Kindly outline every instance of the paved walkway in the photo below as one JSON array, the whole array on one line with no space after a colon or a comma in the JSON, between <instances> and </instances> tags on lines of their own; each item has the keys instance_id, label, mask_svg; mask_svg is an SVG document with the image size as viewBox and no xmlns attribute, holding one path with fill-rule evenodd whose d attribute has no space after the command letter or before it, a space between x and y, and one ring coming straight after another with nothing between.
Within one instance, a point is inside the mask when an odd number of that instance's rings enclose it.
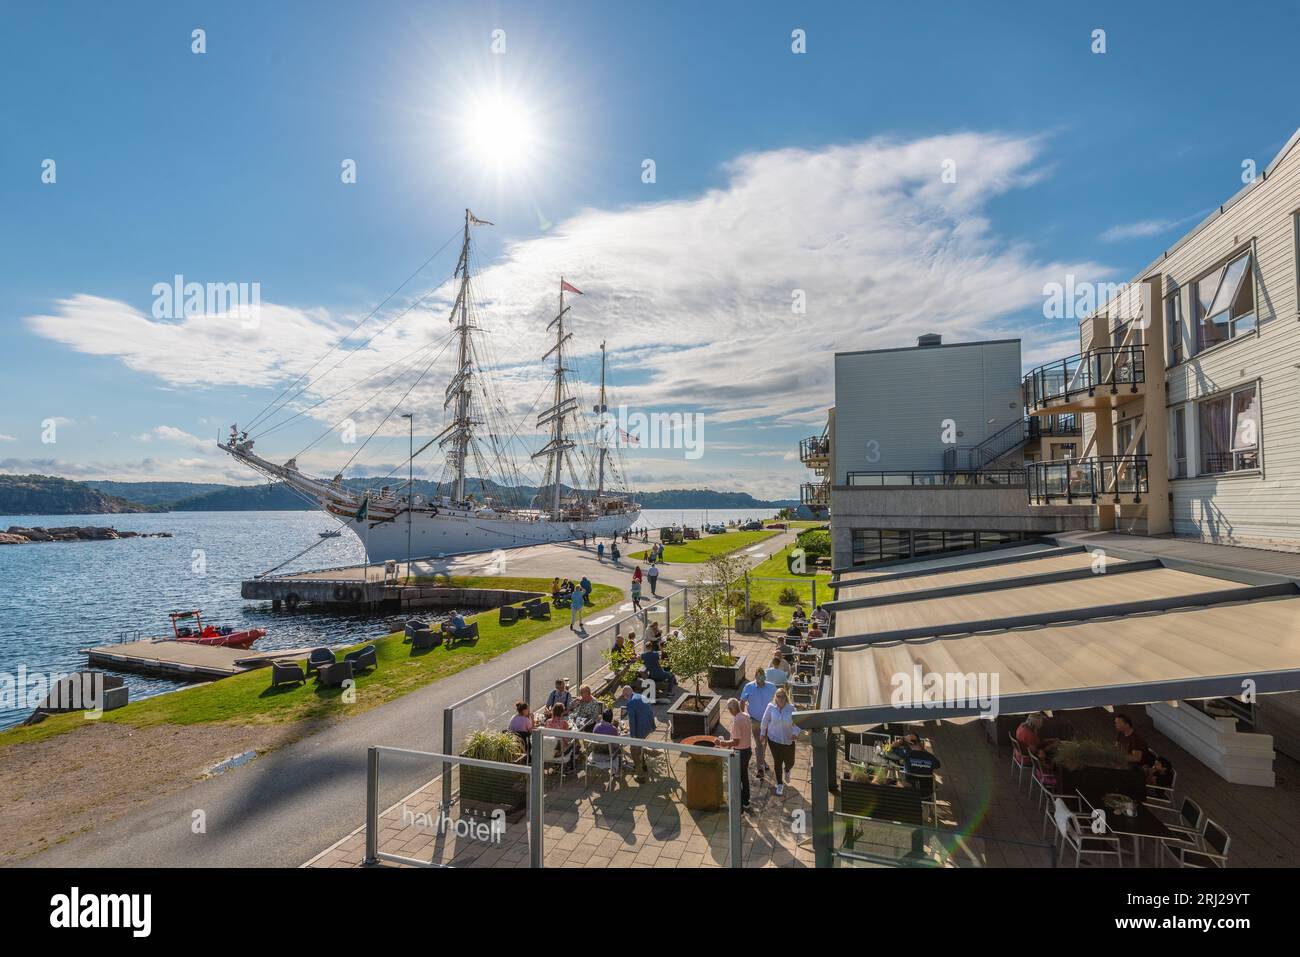
<instances>
[{"instance_id":1,"label":"paved walkway","mask_svg":"<svg viewBox=\"0 0 1300 957\"><path fill-rule=\"evenodd\" d=\"M169 796L153 800L143 795L141 808L39 854L24 863L41 866L297 866L348 834L364 816L366 747L377 744L435 752L442 751L442 709L572 643L574 634L563 626L538 639L362 714L330 725L322 731ZM632 566L614 567L597 561L594 549L566 543L510 551L505 574L548 578L557 574L576 579L586 573L592 580L627 588ZM428 767L393 768L382 782L381 805L387 807L429 780ZM745 555L753 564L792 541L795 531L787 531L767 541L768 550ZM659 592L667 592L669 582L687 579L693 566L668 565L661 575ZM196 811L202 811L206 829L196 835L193 828Z\"/></svg>"}]
</instances>

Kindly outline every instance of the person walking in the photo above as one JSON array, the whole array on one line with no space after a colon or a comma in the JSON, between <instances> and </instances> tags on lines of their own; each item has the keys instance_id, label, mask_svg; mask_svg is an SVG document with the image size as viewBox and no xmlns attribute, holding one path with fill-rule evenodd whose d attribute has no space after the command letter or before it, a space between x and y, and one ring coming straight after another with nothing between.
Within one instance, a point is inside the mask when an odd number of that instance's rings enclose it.
<instances>
[{"instance_id":1,"label":"person walking","mask_svg":"<svg viewBox=\"0 0 1300 957\"><path fill-rule=\"evenodd\" d=\"M603 542L597 541L597 549L598 561L603 562L604 554L605 547Z\"/></svg>"},{"instance_id":2,"label":"person walking","mask_svg":"<svg viewBox=\"0 0 1300 957\"><path fill-rule=\"evenodd\" d=\"M730 716L730 738L718 741L718 746L737 750L740 757L741 806L742 811L749 808L750 800L749 766L753 751L752 745L753 739L752 726L748 715L744 713L739 699L731 698L726 703L726 710Z\"/></svg>"},{"instance_id":3,"label":"person walking","mask_svg":"<svg viewBox=\"0 0 1300 957\"><path fill-rule=\"evenodd\" d=\"M783 795L786 781L792 772L795 758L795 741L802 732L793 722L795 711L785 688L778 688L764 713L760 730L760 741L765 741L772 753L775 778L774 792L778 797Z\"/></svg>"},{"instance_id":4,"label":"person walking","mask_svg":"<svg viewBox=\"0 0 1300 957\"><path fill-rule=\"evenodd\" d=\"M744 703L751 722L752 735L757 747L756 762L756 776L761 779L767 768L765 757L764 741L761 736L761 724L767 707L773 699L776 690L774 685L767 683L763 669L759 668L754 672L754 679L745 685L740 694L740 701Z\"/></svg>"},{"instance_id":5,"label":"person walking","mask_svg":"<svg viewBox=\"0 0 1300 957\"><path fill-rule=\"evenodd\" d=\"M616 539L611 542L611 555L613 564L618 565L620 560L620 550Z\"/></svg>"},{"instance_id":6,"label":"person walking","mask_svg":"<svg viewBox=\"0 0 1300 957\"><path fill-rule=\"evenodd\" d=\"M591 595L593 588L592 584L587 577L584 575L580 582L579 588L583 594L585 604L591 604Z\"/></svg>"},{"instance_id":7,"label":"person walking","mask_svg":"<svg viewBox=\"0 0 1300 957\"><path fill-rule=\"evenodd\" d=\"M649 586L651 595L657 597L657 591L656 589L659 572L656 565L650 564L647 569L646 576Z\"/></svg>"},{"instance_id":8,"label":"person walking","mask_svg":"<svg viewBox=\"0 0 1300 957\"><path fill-rule=\"evenodd\" d=\"M630 590L632 602L634 610L639 612L641 610L642 590L642 584L639 578L634 577L631 582Z\"/></svg>"},{"instance_id":9,"label":"person walking","mask_svg":"<svg viewBox=\"0 0 1300 957\"><path fill-rule=\"evenodd\" d=\"M583 610L586 598L586 594L582 588L576 588L570 597L571 618L570 631L585 631L585 627L583 623Z\"/></svg>"}]
</instances>

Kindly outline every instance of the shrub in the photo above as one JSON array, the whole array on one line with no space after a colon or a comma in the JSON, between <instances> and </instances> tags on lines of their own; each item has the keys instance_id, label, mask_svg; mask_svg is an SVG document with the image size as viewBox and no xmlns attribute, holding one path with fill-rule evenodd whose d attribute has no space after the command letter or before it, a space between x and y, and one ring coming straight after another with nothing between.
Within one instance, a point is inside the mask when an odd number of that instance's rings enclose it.
<instances>
[{"instance_id":1,"label":"shrub","mask_svg":"<svg viewBox=\"0 0 1300 957\"><path fill-rule=\"evenodd\" d=\"M781 605L796 605L800 603L802 599L799 591L792 586L786 586L781 589L778 600Z\"/></svg>"},{"instance_id":2,"label":"shrub","mask_svg":"<svg viewBox=\"0 0 1300 957\"><path fill-rule=\"evenodd\" d=\"M519 736L512 732L497 732L481 730L470 735L467 739L462 754L468 758L506 763L516 763L523 753L523 744Z\"/></svg>"},{"instance_id":3,"label":"shrub","mask_svg":"<svg viewBox=\"0 0 1300 957\"><path fill-rule=\"evenodd\" d=\"M763 621L771 621L775 620L775 616L770 607L767 603L759 600L755 600L750 603L750 616L757 616Z\"/></svg>"},{"instance_id":4,"label":"shrub","mask_svg":"<svg viewBox=\"0 0 1300 957\"><path fill-rule=\"evenodd\" d=\"M832 551L830 532L823 529L807 529L797 536L798 545L805 550L807 560L810 564L820 558L831 556Z\"/></svg>"}]
</instances>

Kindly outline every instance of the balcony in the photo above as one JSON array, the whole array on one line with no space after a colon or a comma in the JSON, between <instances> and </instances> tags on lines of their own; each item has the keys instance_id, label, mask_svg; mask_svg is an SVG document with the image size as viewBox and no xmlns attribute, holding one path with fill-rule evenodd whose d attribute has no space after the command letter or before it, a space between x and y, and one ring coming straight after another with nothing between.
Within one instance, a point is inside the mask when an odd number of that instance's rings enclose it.
<instances>
[{"instance_id":1,"label":"balcony","mask_svg":"<svg viewBox=\"0 0 1300 957\"><path fill-rule=\"evenodd\" d=\"M1026 488L1026 477L1024 468L1015 469L945 471L852 471L847 474L847 485L851 487L931 487L962 488L982 486L996 486L1006 488Z\"/></svg>"},{"instance_id":2,"label":"balcony","mask_svg":"<svg viewBox=\"0 0 1300 957\"><path fill-rule=\"evenodd\" d=\"M1047 364L1031 371L1023 380L1023 400L1027 412L1034 416L1052 413L1091 411L1114 408L1144 394L1145 378L1143 345L1099 348Z\"/></svg>"},{"instance_id":3,"label":"balcony","mask_svg":"<svg viewBox=\"0 0 1300 957\"><path fill-rule=\"evenodd\" d=\"M811 469L827 469L830 465L830 443L828 438L824 435L808 437L799 442L799 455L801 463Z\"/></svg>"},{"instance_id":4,"label":"balcony","mask_svg":"<svg viewBox=\"0 0 1300 957\"><path fill-rule=\"evenodd\" d=\"M1072 413L1054 413L1045 415L1031 417L1028 424L1029 440L1033 441L1045 438L1079 437L1082 433L1082 423L1079 415Z\"/></svg>"},{"instance_id":5,"label":"balcony","mask_svg":"<svg viewBox=\"0 0 1300 957\"><path fill-rule=\"evenodd\" d=\"M822 509L830 507L830 485L828 481L812 483L803 483L800 487L800 503L814 509Z\"/></svg>"},{"instance_id":6,"label":"balcony","mask_svg":"<svg viewBox=\"0 0 1300 957\"><path fill-rule=\"evenodd\" d=\"M1148 455L1122 455L1032 463L1025 468L1031 505L1075 504L1090 505L1104 504L1104 498L1111 497L1116 505L1128 500L1135 504L1141 504L1143 495L1148 492Z\"/></svg>"}]
</instances>

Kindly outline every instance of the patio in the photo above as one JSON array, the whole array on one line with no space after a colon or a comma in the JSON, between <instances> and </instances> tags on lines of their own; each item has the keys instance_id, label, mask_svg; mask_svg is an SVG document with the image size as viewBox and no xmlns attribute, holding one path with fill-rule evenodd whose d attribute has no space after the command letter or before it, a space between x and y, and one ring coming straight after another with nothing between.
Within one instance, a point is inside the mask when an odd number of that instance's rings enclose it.
<instances>
[{"instance_id":1,"label":"patio","mask_svg":"<svg viewBox=\"0 0 1300 957\"><path fill-rule=\"evenodd\" d=\"M690 810L686 805L687 757L661 750L651 762L651 772L642 783L627 769L607 791L604 773L595 773L589 783L581 764L576 775L566 773L561 784L555 771L547 769L544 807L544 867L729 867L728 811ZM437 777L379 816L379 848L385 852L456 867L529 867L527 811L510 816L498 835L438 833L443 781ZM743 864L747 867L812 867L809 750L805 735L796 745L796 763L783 796L776 796L770 769L761 782L751 774L751 803L742 820ZM304 865L312 867L360 867L365 856L365 827L360 828ZM747 658L746 670L751 676L756 663L769 660L778 643L778 635L734 635L733 647ZM646 747L669 740L668 704L654 705L657 726ZM458 793L464 768L452 766L453 790ZM712 688L725 698L738 695L740 689ZM377 866L405 866L385 862Z\"/></svg>"}]
</instances>

